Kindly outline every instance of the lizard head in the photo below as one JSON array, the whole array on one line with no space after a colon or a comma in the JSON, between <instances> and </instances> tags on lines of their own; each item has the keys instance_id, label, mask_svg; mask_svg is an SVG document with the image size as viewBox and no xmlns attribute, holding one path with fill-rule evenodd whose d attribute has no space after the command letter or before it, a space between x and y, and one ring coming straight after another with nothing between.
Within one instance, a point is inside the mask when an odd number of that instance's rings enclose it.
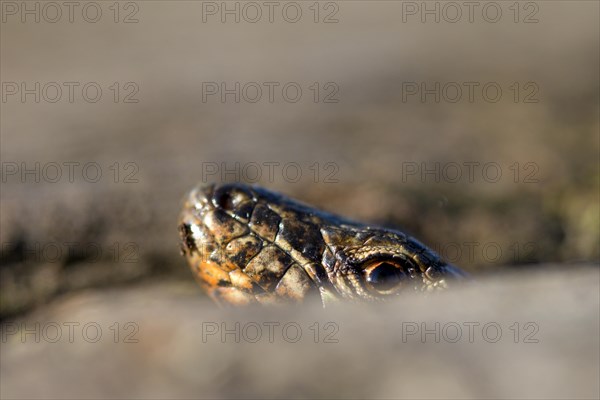
<instances>
[{"instance_id":1,"label":"lizard head","mask_svg":"<svg viewBox=\"0 0 600 400\"><path fill-rule=\"evenodd\" d=\"M241 184L199 185L186 196L179 222L182 250L197 280L213 299L220 303L246 304L253 303L276 303L282 300L300 301L319 293L324 304L340 299L357 300L384 300L407 291L429 291L447 287L448 279L465 276L460 270L444 262L439 256L415 239L399 231L368 226L317 209L262 188Z\"/></svg>"}]
</instances>

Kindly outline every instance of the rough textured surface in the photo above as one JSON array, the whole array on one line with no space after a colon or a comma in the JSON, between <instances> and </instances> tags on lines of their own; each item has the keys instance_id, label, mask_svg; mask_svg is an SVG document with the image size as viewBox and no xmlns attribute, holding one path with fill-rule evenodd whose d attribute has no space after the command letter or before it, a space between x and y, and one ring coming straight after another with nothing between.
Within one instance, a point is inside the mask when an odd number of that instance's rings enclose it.
<instances>
[{"instance_id":1,"label":"rough textured surface","mask_svg":"<svg viewBox=\"0 0 600 400\"><path fill-rule=\"evenodd\" d=\"M66 7L59 23L21 23L18 12L0 26L2 82L41 82L98 82L105 94L97 104L83 101L79 90L75 102L59 101L21 102L18 94L1 104L1 161L19 165L78 162L74 182L69 182L66 167L58 183L11 175L2 180L0 195L0 317L29 310L58 294L88 287L109 286L165 274L190 279L179 255L176 222L185 191L201 180L250 180L253 175L240 172L253 162L261 166L261 184L329 211L366 222L392 225L412 234L457 265L473 271L492 271L512 264L599 259L598 139L599 43L598 1L548 1L539 3L538 23L514 23L509 2L502 3L504 19L490 24L479 17L475 23L421 23L418 15L402 23L402 1L339 1L338 24L314 23L306 1L303 20L297 23L221 23L218 14L202 24L202 1L139 1L138 23L114 24L109 3L103 3L103 18L99 23L68 22ZM283 102L280 91L275 101L246 102L220 101L218 94L203 102L202 83L272 82L301 84L305 96L298 103ZM403 101L403 83L472 82L501 84L504 94L498 103L482 101L480 90L475 101L446 102L421 101L417 94ZM83 257L68 257L65 249L57 261L39 262L29 249L75 241ZM111 84L137 83L139 103L113 103ZM510 85L534 82L539 89L536 103L514 102ZM328 81L338 85L337 103L314 102L310 85L319 82L321 101ZM123 253L113 261L114 243L138 245L138 262L125 262ZM82 166L92 161L102 167L102 179L95 183L82 180ZM498 163L503 173L499 182L487 180L481 175L485 163ZM452 183L442 172L423 176L424 170L443 170L457 164L462 167L460 180ZM104 255L97 262L84 255L87 242L101 246ZM487 257L482 247L490 243L503 249L499 257ZM292 167L285 176L283 166L296 162L303 171L297 182ZM472 181L463 163L479 163ZM278 163L270 180L266 163ZM471 255L466 243L480 243ZM206 174L206 165L217 168L217 174ZM120 172L115 183L114 164Z\"/></svg>"},{"instance_id":2,"label":"rough textured surface","mask_svg":"<svg viewBox=\"0 0 600 400\"><path fill-rule=\"evenodd\" d=\"M43 398L357 398L494 398L597 399L599 395L599 271L597 265L585 267L554 265L542 270L498 276L429 297L406 295L394 302L372 306L348 306L324 310L319 307L283 308L217 309L191 284L158 284L126 290L89 291L65 297L2 328L0 394L2 398L26 399ZM77 322L73 343L69 343L67 329L63 328L63 338L55 343L47 343L42 332L40 343L34 343L35 334L27 334L23 344L20 333L6 334L9 329L20 326L32 330L37 321L41 331L52 323ZM83 341L80 327L93 321L102 328L103 336L95 343ZM210 329L225 327L235 333L235 322L240 323L238 344L233 333L227 334L222 342L220 332L209 334ZM431 331L422 341L421 332L410 334L412 328L422 325L435 333L438 322L439 344ZM131 338L138 343L124 343L126 335L133 332L133 328L124 329L127 322L134 322L140 328ZM283 325L296 323L303 330L298 340L295 328L283 335ZM279 323L270 344L266 323ZM118 344L114 342L114 332L109 329L116 321L120 324ZM320 323L317 344L311 327L316 322ZM463 337L456 341L456 324L462 328ZM255 324L262 327L262 337L252 344L258 331ZM469 341L468 323L474 327L473 341ZM515 344L515 322L519 323L519 335ZM46 337L55 337L48 327ZM87 338L96 336L92 328ZM498 338L496 326L503 331Z\"/></svg>"}]
</instances>

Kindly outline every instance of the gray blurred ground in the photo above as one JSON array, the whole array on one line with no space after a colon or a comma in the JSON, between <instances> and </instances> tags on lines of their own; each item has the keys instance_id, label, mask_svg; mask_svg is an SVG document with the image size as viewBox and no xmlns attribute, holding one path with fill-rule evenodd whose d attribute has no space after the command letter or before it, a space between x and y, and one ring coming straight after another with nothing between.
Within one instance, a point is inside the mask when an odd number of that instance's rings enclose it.
<instances>
[{"instance_id":1,"label":"gray blurred ground","mask_svg":"<svg viewBox=\"0 0 600 400\"><path fill-rule=\"evenodd\" d=\"M317 304L298 308L262 309L218 309L197 295L197 288L160 284L128 290L90 291L68 296L22 319L2 325L1 398L145 398L363 398L582 399L599 398L599 275L597 266L575 267L568 273L554 265L543 271L499 276L431 297L406 295L394 302L372 306L347 306L324 310ZM69 322L73 330L69 340Z\"/></svg>"},{"instance_id":2,"label":"gray blurred ground","mask_svg":"<svg viewBox=\"0 0 600 400\"><path fill-rule=\"evenodd\" d=\"M507 397L598 398L598 260L600 256L599 168L599 3L587 1L520 2L517 22L510 2L496 2L504 14L498 23L489 23L478 13L473 21L421 23L418 15L403 20L404 1L319 2L319 23L313 23L312 2L299 2L305 15L297 23L287 23L278 13L274 23L221 23L216 15L202 22L202 1L119 2L119 22L133 10L138 23L114 23L111 2L98 2L104 13L99 23L88 23L76 12L74 21L20 23L20 16L6 15L0 26L0 75L6 100L0 103L0 158L2 162L0 201L0 320L74 320L139 320L141 341L135 346L2 343L2 397L211 397ZM340 321L352 327L340 346L256 347L200 344L196 332L179 324L238 316L213 310L195 287L179 250L176 222L183 194L202 179L206 166L262 165L261 184L348 217L405 229L487 284L429 300L407 299L398 306L414 320L444 321L455 313L463 319L541 321L539 345L424 345L402 345L383 328L392 311L356 316L356 309L340 310ZM304 93L296 104L277 97L274 102L220 101L217 95L202 101L205 83L296 82ZM480 90L472 103L464 96L456 103L406 96L406 84L495 83L504 90L498 103L483 99ZM7 94L6 84L97 83L104 91L98 103L85 102L79 89L72 104L64 97L55 103ZM56 183L9 173L12 166L32 168L63 164L62 176ZM64 162L99 165L102 175L96 183L84 179L79 166L71 183ZM298 163L303 176L296 182L277 168L271 182L264 163ZM472 180L465 165L497 165L503 175L492 181L478 167ZM311 383L342 364L322 386L301 386L300 377L309 376ZM335 103L324 103L330 83L338 90ZM253 369L259 353L274 361ZM313 102L310 86L319 82L319 102ZM295 311L301 319L319 312L311 308ZM211 180L250 180L230 175L207 177ZM420 174L437 166L451 175ZM452 165L462 166L460 178L452 180ZM321 23L336 8L337 23ZM375 314L370 332L361 320ZM526 274L523 279L503 278L505 273ZM136 103L123 102L134 87ZM120 90L117 103L112 99L115 81ZM522 23L533 12L536 23ZM580 263L597 266L580 270ZM369 345L362 339L375 334Z\"/></svg>"}]
</instances>

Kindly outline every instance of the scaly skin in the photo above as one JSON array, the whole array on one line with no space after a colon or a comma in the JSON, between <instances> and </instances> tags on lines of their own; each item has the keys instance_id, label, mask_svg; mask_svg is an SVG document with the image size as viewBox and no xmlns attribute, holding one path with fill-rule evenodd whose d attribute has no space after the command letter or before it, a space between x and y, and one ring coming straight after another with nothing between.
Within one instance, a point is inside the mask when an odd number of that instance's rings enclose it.
<instances>
[{"instance_id":1,"label":"scaly skin","mask_svg":"<svg viewBox=\"0 0 600 400\"><path fill-rule=\"evenodd\" d=\"M435 253L413 238L399 231L363 225L313 208L263 188L241 184L215 184L197 186L187 196L179 222L183 251L198 282L217 303L241 305L259 303L299 302L319 294L324 305L337 300L382 300L409 290L424 291L447 288L449 278L461 278L465 274L455 267L446 263Z\"/></svg>"}]
</instances>

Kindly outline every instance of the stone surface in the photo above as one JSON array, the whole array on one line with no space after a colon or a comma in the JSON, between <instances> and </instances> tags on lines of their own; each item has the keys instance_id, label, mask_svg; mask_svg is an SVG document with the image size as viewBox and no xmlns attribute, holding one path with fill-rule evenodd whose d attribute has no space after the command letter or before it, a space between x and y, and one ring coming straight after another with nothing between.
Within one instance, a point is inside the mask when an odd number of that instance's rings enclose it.
<instances>
[{"instance_id":1,"label":"stone surface","mask_svg":"<svg viewBox=\"0 0 600 400\"><path fill-rule=\"evenodd\" d=\"M216 309L192 284L159 283L126 289L92 290L61 298L23 318L2 324L0 396L13 399L59 398L308 398L455 398L490 399L502 398L597 399L599 395L599 266L578 267L557 265L521 274L495 275L431 297L404 295L392 303L348 306L324 310L317 304L291 308ZM73 328L73 342L69 342L68 322ZM95 343L98 326L103 332ZM60 326L62 337L55 341L56 335ZM273 329L270 343L269 326Z\"/></svg>"}]
</instances>

